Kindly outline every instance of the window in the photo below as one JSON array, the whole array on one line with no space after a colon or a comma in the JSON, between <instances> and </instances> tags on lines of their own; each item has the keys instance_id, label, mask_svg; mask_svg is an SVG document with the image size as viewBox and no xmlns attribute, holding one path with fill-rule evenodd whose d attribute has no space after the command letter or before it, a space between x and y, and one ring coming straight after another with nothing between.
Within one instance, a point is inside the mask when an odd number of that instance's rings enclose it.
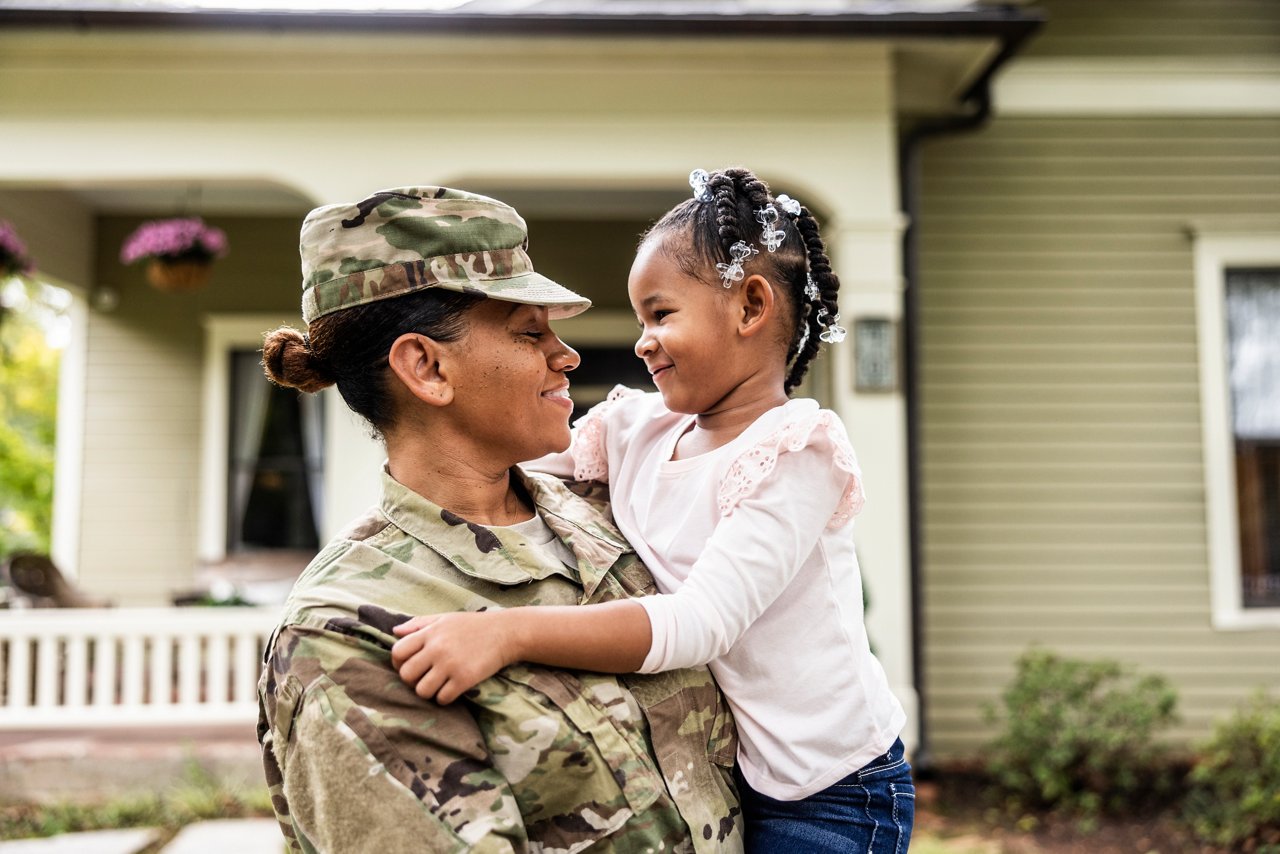
<instances>
[{"instance_id":1,"label":"window","mask_svg":"<svg viewBox=\"0 0 1280 854\"><path fill-rule=\"evenodd\" d=\"M1218 629L1280 628L1280 335L1280 253L1279 224L1266 223L1242 232L1227 234L1198 229L1195 236L1197 321L1199 352L1206 511L1213 624Z\"/></svg>"},{"instance_id":2,"label":"window","mask_svg":"<svg viewBox=\"0 0 1280 854\"><path fill-rule=\"evenodd\" d=\"M1226 273L1227 362L1235 456L1236 492L1239 529L1242 602L1244 608L1280 607L1280 335L1280 268L1266 269L1229 269Z\"/></svg>"},{"instance_id":3,"label":"window","mask_svg":"<svg viewBox=\"0 0 1280 854\"><path fill-rule=\"evenodd\" d=\"M227 553L234 553L267 549L318 550L323 504L322 460L323 438L323 398L276 387L264 378L258 350L234 350L230 355L230 409L227 496Z\"/></svg>"},{"instance_id":4,"label":"window","mask_svg":"<svg viewBox=\"0 0 1280 854\"><path fill-rule=\"evenodd\" d=\"M334 430L322 417L333 407L327 392L311 396L277 388L266 380L259 362L263 331L290 322L290 318L272 315L230 314L205 317L198 561L204 567L218 567L239 555L261 554L278 561L312 555L327 536L323 513L334 509L322 481L333 466L324 466L324 442ZM351 488L351 492L366 494L364 488Z\"/></svg>"}]
</instances>

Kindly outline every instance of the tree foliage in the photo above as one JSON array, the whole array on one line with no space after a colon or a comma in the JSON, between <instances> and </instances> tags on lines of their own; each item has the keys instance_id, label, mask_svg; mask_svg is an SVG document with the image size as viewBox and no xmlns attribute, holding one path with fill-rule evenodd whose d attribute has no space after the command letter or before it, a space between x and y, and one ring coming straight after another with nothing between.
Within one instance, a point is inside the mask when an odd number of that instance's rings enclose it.
<instances>
[{"instance_id":1,"label":"tree foliage","mask_svg":"<svg viewBox=\"0 0 1280 854\"><path fill-rule=\"evenodd\" d=\"M6 307L0 327L0 556L24 549L47 551L50 545L59 353L48 344L46 332L47 319L58 311L45 292L46 286L33 282L11 283L3 290Z\"/></svg>"}]
</instances>

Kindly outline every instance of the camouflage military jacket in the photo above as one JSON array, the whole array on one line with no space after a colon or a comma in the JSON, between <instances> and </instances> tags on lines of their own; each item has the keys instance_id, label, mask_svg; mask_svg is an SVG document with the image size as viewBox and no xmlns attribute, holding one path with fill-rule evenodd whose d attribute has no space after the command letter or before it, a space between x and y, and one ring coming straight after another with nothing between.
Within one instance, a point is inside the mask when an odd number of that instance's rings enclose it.
<instances>
[{"instance_id":1,"label":"camouflage military jacket","mask_svg":"<svg viewBox=\"0 0 1280 854\"><path fill-rule=\"evenodd\" d=\"M731 717L706 669L617 676L522 665L508 667L447 707L421 700L390 666L391 628L409 615L523 605L592 603L653 592L650 575L605 515L552 478L515 471L545 521L578 558L576 571L528 546L515 532L472 524L431 503L384 474L384 500L367 517L324 549L299 578L268 649L259 689L259 734L273 804L290 850L306 852L609 852L729 852L742 850L737 801L728 780L735 747Z\"/></svg>"}]
</instances>

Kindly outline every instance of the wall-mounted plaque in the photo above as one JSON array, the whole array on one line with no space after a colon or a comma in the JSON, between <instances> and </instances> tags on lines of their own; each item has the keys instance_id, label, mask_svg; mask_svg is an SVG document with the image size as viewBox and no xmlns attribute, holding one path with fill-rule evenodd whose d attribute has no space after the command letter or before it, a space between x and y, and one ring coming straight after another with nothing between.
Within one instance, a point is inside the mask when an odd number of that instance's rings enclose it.
<instances>
[{"instance_id":1,"label":"wall-mounted plaque","mask_svg":"<svg viewBox=\"0 0 1280 854\"><path fill-rule=\"evenodd\" d=\"M898 389L897 325L888 318L860 318L855 320L853 330L855 369L855 389L859 392L892 392Z\"/></svg>"}]
</instances>

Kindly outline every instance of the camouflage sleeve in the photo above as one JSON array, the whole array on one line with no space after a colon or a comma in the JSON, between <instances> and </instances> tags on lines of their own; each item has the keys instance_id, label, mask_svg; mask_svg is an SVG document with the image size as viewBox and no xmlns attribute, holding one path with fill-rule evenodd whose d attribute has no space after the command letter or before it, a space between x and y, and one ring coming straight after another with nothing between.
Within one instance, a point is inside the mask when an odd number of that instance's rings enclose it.
<instances>
[{"instance_id":1,"label":"camouflage sleeve","mask_svg":"<svg viewBox=\"0 0 1280 854\"><path fill-rule=\"evenodd\" d=\"M392 671L385 651L370 643L336 632L292 626L278 633L262 686L264 761L276 811L291 850L305 852L421 851L444 852L526 852L527 838L519 810L505 778L496 770L466 703L443 707L419 699Z\"/></svg>"}]
</instances>

